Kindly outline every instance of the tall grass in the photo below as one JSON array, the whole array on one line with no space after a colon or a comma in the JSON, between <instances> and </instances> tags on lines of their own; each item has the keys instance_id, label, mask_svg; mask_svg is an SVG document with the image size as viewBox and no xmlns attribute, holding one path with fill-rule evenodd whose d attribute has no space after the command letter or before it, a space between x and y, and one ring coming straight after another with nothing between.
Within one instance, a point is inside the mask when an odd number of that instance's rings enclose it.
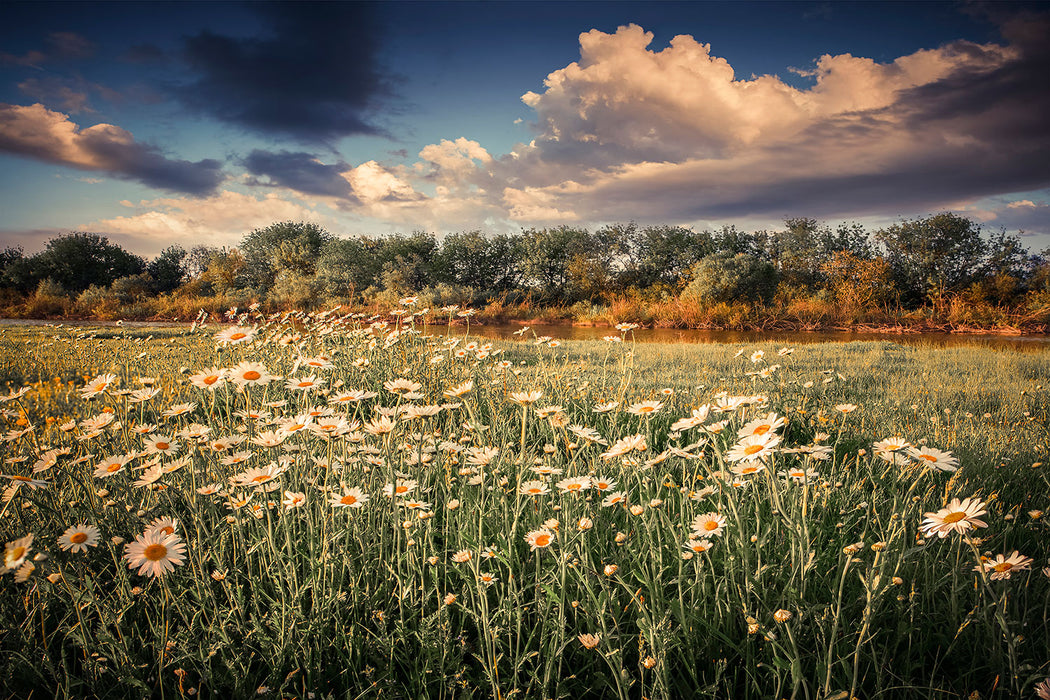
<instances>
[{"instance_id":1,"label":"tall grass","mask_svg":"<svg viewBox=\"0 0 1050 700\"><path fill-rule=\"evenodd\" d=\"M179 330L8 329L0 336L7 433L0 447L9 479L0 524L4 542L34 534L28 565L12 566L3 579L0 681L8 695L286 697L954 698L1027 696L1050 673L1046 518L1047 389L1050 371L1045 355L962 348L937 350L878 343L801 346L790 354L775 346L660 346L618 342L553 342L531 337L490 346L461 327L429 326L409 311L386 324L335 313L266 317L254 312L228 320L251 330L245 342L222 344L213 335L224 326ZM127 566L125 547L160 517L174 518L186 560L161 577L141 576ZM919 529L925 515L967 496L986 502L988 528L928 538ZM784 438L751 475L732 459L740 428L773 412L787 421L771 432ZM196 388L188 378L207 367L233 368L243 361L260 362L279 379L257 386L218 381L214 390ZM893 436L953 453L959 471L936 469L905 452L877 454L872 443ZM58 536L77 523L96 525L102 536L97 546L75 554L58 547ZM1015 550L1034 560L1000 581L978 563ZM94 470L111 455L132 456L124 470L102 479ZM723 519L719 537L690 534L705 513ZM177 454L145 453L151 434L180 444ZM101 395L86 400L83 387L107 372L117 376ZM369 496L360 509L332 505L355 487ZM322 381L310 392L287 387L312 376ZM91 420L104 412L114 417L93 436ZM569 490L569 477L590 478L590 488ZM801 480L780 475L791 469L814 470ZM352 389L377 394L340 401Z\"/></svg>"}]
</instances>

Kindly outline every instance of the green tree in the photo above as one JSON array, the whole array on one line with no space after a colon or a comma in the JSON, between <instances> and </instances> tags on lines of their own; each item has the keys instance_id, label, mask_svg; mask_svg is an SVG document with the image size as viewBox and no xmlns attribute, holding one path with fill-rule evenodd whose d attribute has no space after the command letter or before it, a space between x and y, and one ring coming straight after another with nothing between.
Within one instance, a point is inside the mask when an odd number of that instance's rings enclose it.
<instances>
[{"instance_id":1,"label":"green tree","mask_svg":"<svg viewBox=\"0 0 1050 700\"><path fill-rule=\"evenodd\" d=\"M537 291L544 301L572 301L570 263L581 269L580 256L586 257L592 254L591 237L586 230L564 226L550 229L528 229L521 234L523 284L529 288Z\"/></svg>"},{"instance_id":2,"label":"green tree","mask_svg":"<svg viewBox=\"0 0 1050 700\"><path fill-rule=\"evenodd\" d=\"M886 257L897 285L908 300L937 299L945 293L962 290L973 280L981 265L986 248L979 225L969 219L950 212L945 212L923 218L903 221L875 232L875 237L886 249Z\"/></svg>"},{"instance_id":3,"label":"green tree","mask_svg":"<svg viewBox=\"0 0 1050 700\"><path fill-rule=\"evenodd\" d=\"M299 277L312 277L316 270L316 262L324 245L332 238L331 234L319 225L312 223L287 221L272 224L264 228L254 230L243 239L240 248L245 264L244 273L246 283L264 296L275 283L278 276L281 272L293 273Z\"/></svg>"},{"instance_id":4,"label":"green tree","mask_svg":"<svg viewBox=\"0 0 1050 700\"><path fill-rule=\"evenodd\" d=\"M170 292L179 287L187 277L184 262L187 256L186 250L178 245L172 245L165 249L155 258L146 265L146 273L150 280L150 287L153 292L158 293Z\"/></svg>"},{"instance_id":5,"label":"green tree","mask_svg":"<svg viewBox=\"0 0 1050 700\"><path fill-rule=\"evenodd\" d=\"M777 282L776 268L771 263L754 254L720 252L706 257L694 265L691 271L691 280L682 293L683 298L695 299L705 303L730 302L737 301L766 302L773 297Z\"/></svg>"},{"instance_id":6,"label":"green tree","mask_svg":"<svg viewBox=\"0 0 1050 700\"><path fill-rule=\"evenodd\" d=\"M520 282L521 239L517 236L498 235L491 238L476 230L467 232L456 233L446 236L441 245L440 262L448 281L456 284L475 288L486 294L497 294L514 289Z\"/></svg>"},{"instance_id":7,"label":"green tree","mask_svg":"<svg viewBox=\"0 0 1050 700\"><path fill-rule=\"evenodd\" d=\"M8 266L14 268L15 285L24 291L35 288L42 280L49 278L71 293L78 294L92 284L108 287L115 279L141 273L145 268L145 260L126 251L99 234L80 232L73 232L49 240L44 251L16 265Z\"/></svg>"}]
</instances>

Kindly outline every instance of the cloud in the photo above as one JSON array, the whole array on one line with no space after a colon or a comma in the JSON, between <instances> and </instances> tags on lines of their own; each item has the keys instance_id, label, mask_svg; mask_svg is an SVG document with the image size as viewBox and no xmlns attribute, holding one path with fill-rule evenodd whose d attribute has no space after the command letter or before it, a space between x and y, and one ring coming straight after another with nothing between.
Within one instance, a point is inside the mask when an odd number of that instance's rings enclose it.
<instances>
[{"instance_id":1,"label":"cloud","mask_svg":"<svg viewBox=\"0 0 1050 700\"><path fill-rule=\"evenodd\" d=\"M50 110L40 104L25 106L0 103L0 151L84 170L105 172L121 179L132 180L160 189L203 196L214 191L223 179L220 162L211 159L194 162L166 158L156 147L135 141L131 133L115 125L102 123L82 129L64 114Z\"/></svg>"},{"instance_id":2,"label":"cloud","mask_svg":"<svg viewBox=\"0 0 1050 700\"><path fill-rule=\"evenodd\" d=\"M196 78L178 89L176 95L186 104L223 121L264 133L290 135L304 142L327 143L350 134L383 134L372 118L382 102L390 96L390 86L378 63L379 30L372 16L376 9L364 3L338 3L306 4L285 3L253 5L270 27L270 34L264 37L234 37L205 32L186 39L184 56Z\"/></svg>"},{"instance_id":3,"label":"cloud","mask_svg":"<svg viewBox=\"0 0 1050 700\"><path fill-rule=\"evenodd\" d=\"M237 246L243 237L254 229L285 220L310 221L326 225L330 219L302 202L291 201L273 192L259 197L226 190L208 198L161 198L126 204L139 211L135 214L98 220L85 225L84 229L111 235L126 236L134 249L159 249L178 242L187 248L197 244Z\"/></svg>"},{"instance_id":4,"label":"cloud","mask_svg":"<svg viewBox=\"0 0 1050 700\"><path fill-rule=\"evenodd\" d=\"M31 77L17 84L18 89L31 98L40 102L54 105L66 112L74 114L86 112L94 112L90 105L87 93L69 86L61 79L52 76L44 78Z\"/></svg>"},{"instance_id":5,"label":"cloud","mask_svg":"<svg viewBox=\"0 0 1050 700\"><path fill-rule=\"evenodd\" d=\"M266 182L255 178L248 181L249 185L283 187L307 194L352 198L350 185L343 175L349 166L343 162L333 165L325 165L315 156L309 153L282 151L278 153L255 149L243 160L243 164L250 174L267 178Z\"/></svg>"},{"instance_id":6,"label":"cloud","mask_svg":"<svg viewBox=\"0 0 1050 700\"><path fill-rule=\"evenodd\" d=\"M624 219L675 222L760 216L886 214L891 207L901 211L934 210L961 199L1042 188L1050 184L1050 96L1044 88L1048 51L1029 21L1003 30L1011 43L980 45L961 41L907 55L886 64L848 54L818 58L812 71L814 85L798 90L771 75L737 79L731 65L690 36L677 36L662 51L649 48L654 36L633 24L610 34L594 30L580 35L581 60L549 74L542 92L528 92L521 99L536 111L535 139L489 167L495 179L508 185L500 191L508 216L522 223L572 217L591 222Z\"/></svg>"},{"instance_id":7,"label":"cloud","mask_svg":"<svg viewBox=\"0 0 1050 700\"><path fill-rule=\"evenodd\" d=\"M14 55L0 51L0 62L34 68L40 68L43 64L63 60L77 60L87 58L93 55L96 47L94 43L82 36L72 32L56 32L48 35L46 39L47 50L31 50L22 55Z\"/></svg>"}]
</instances>

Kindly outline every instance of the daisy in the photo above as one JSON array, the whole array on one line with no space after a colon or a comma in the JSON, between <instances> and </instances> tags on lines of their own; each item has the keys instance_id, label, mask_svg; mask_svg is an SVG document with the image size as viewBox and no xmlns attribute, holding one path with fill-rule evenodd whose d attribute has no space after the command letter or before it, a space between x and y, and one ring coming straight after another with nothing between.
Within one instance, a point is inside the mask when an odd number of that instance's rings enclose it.
<instances>
[{"instance_id":1,"label":"daisy","mask_svg":"<svg viewBox=\"0 0 1050 700\"><path fill-rule=\"evenodd\" d=\"M591 479L591 486L600 491L608 491L615 487L617 483L616 481L606 477L596 476Z\"/></svg>"},{"instance_id":2,"label":"daisy","mask_svg":"<svg viewBox=\"0 0 1050 700\"><path fill-rule=\"evenodd\" d=\"M331 497L331 505L338 508L342 507L349 508L361 508L369 499L368 494L358 487L343 488L343 494L333 493Z\"/></svg>"},{"instance_id":3,"label":"daisy","mask_svg":"<svg viewBox=\"0 0 1050 700\"><path fill-rule=\"evenodd\" d=\"M795 468L791 468L781 473L781 476L797 481L811 481L820 475L814 468L805 469L798 467Z\"/></svg>"},{"instance_id":4,"label":"daisy","mask_svg":"<svg viewBox=\"0 0 1050 700\"><path fill-rule=\"evenodd\" d=\"M192 385L198 388L213 391L219 388L226 380L227 370L214 367L209 367L189 376L189 379Z\"/></svg>"},{"instance_id":5,"label":"daisy","mask_svg":"<svg viewBox=\"0 0 1050 700\"><path fill-rule=\"evenodd\" d=\"M315 369L328 370L333 368L334 366L328 358L323 356L316 356L318 357L303 358L297 363L301 366L307 366Z\"/></svg>"},{"instance_id":6,"label":"daisy","mask_svg":"<svg viewBox=\"0 0 1050 700\"><path fill-rule=\"evenodd\" d=\"M619 406L619 402L615 401L609 401L611 402L597 404L592 408L592 412L597 413L603 413L610 412Z\"/></svg>"},{"instance_id":7,"label":"daisy","mask_svg":"<svg viewBox=\"0 0 1050 700\"><path fill-rule=\"evenodd\" d=\"M644 417L650 416L658 412L663 408L664 404L658 401L646 401L633 404L627 408L627 412L637 416Z\"/></svg>"},{"instance_id":8,"label":"daisy","mask_svg":"<svg viewBox=\"0 0 1050 700\"><path fill-rule=\"evenodd\" d=\"M625 504L627 501L626 493L621 491L616 491L610 493L602 499L602 507L609 507L620 504Z\"/></svg>"},{"instance_id":9,"label":"daisy","mask_svg":"<svg viewBox=\"0 0 1050 700\"><path fill-rule=\"evenodd\" d=\"M987 527L987 523L977 518L987 513L986 504L981 500L974 498L967 498L962 501L956 498L949 503L947 507L935 512L928 512L924 514L924 520L921 527L924 536L929 537L936 535L942 539L952 532L964 534L974 528L982 528Z\"/></svg>"},{"instance_id":10,"label":"daisy","mask_svg":"<svg viewBox=\"0 0 1050 700\"><path fill-rule=\"evenodd\" d=\"M590 489L590 480L586 477L571 477L560 480L556 485L563 494L570 493L576 493Z\"/></svg>"},{"instance_id":11,"label":"daisy","mask_svg":"<svg viewBox=\"0 0 1050 700\"><path fill-rule=\"evenodd\" d=\"M207 436L211 431L211 427L197 423L192 423L176 433L176 435L186 440L201 440Z\"/></svg>"},{"instance_id":12,"label":"daisy","mask_svg":"<svg viewBox=\"0 0 1050 700\"><path fill-rule=\"evenodd\" d=\"M137 574L142 575L148 574L154 577L159 577L173 570L175 565L183 565L185 561L185 544L177 534L164 534L159 532L141 534L134 542L125 545L124 559L128 562L129 569L138 569Z\"/></svg>"},{"instance_id":13,"label":"daisy","mask_svg":"<svg viewBox=\"0 0 1050 700\"><path fill-rule=\"evenodd\" d=\"M175 417L187 414L192 412L196 409L197 405L196 403L182 403L180 404L176 404L162 412L162 416L169 418Z\"/></svg>"},{"instance_id":14,"label":"daisy","mask_svg":"<svg viewBox=\"0 0 1050 700\"><path fill-rule=\"evenodd\" d=\"M468 561L472 558L472 552L469 550L463 549L454 553L451 558L453 562L458 563L464 563Z\"/></svg>"},{"instance_id":15,"label":"daisy","mask_svg":"<svg viewBox=\"0 0 1050 700\"><path fill-rule=\"evenodd\" d=\"M327 381L323 379L317 379L316 375L311 375L306 377L290 378L286 380L286 388L293 391L298 391L307 392L317 390Z\"/></svg>"},{"instance_id":16,"label":"daisy","mask_svg":"<svg viewBox=\"0 0 1050 700\"><path fill-rule=\"evenodd\" d=\"M391 433L396 426L396 422L385 416L380 416L373 419L362 427L364 431L376 436L379 436Z\"/></svg>"},{"instance_id":17,"label":"daisy","mask_svg":"<svg viewBox=\"0 0 1050 700\"><path fill-rule=\"evenodd\" d=\"M169 436L162 434L150 434L144 442L145 454L153 454L174 455L179 452L181 445Z\"/></svg>"},{"instance_id":18,"label":"daisy","mask_svg":"<svg viewBox=\"0 0 1050 700\"><path fill-rule=\"evenodd\" d=\"M738 430L738 437L743 438L754 435L761 436L778 430L786 424L786 418L780 417L773 411L765 416L754 419L746 424Z\"/></svg>"},{"instance_id":19,"label":"daisy","mask_svg":"<svg viewBox=\"0 0 1050 700\"><path fill-rule=\"evenodd\" d=\"M299 492L285 491L282 503L287 511L304 506L306 502L306 494Z\"/></svg>"},{"instance_id":20,"label":"daisy","mask_svg":"<svg viewBox=\"0 0 1050 700\"><path fill-rule=\"evenodd\" d=\"M752 435L742 439L727 452L726 459L732 462L747 460L753 461L766 459L773 453L773 449L780 443L781 438L772 432L761 435Z\"/></svg>"},{"instance_id":21,"label":"daisy","mask_svg":"<svg viewBox=\"0 0 1050 700\"><path fill-rule=\"evenodd\" d=\"M89 399L103 393L116 381L117 377L115 374L104 374L96 376L78 391L84 399Z\"/></svg>"},{"instance_id":22,"label":"daisy","mask_svg":"<svg viewBox=\"0 0 1050 700\"><path fill-rule=\"evenodd\" d=\"M549 486L546 482L537 480L528 481L522 482L519 488L519 493L523 495L534 496L544 495L550 492Z\"/></svg>"},{"instance_id":23,"label":"daisy","mask_svg":"<svg viewBox=\"0 0 1050 700\"><path fill-rule=\"evenodd\" d=\"M4 560L5 572L11 570L16 569L24 563L32 549L34 535L31 533L19 539L7 543L5 547L4 556Z\"/></svg>"},{"instance_id":24,"label":"daisy","mask_svg":"<svg viewBox=\"0 0 1050 700\"><path fill-rule=\"evenodd\" d=\"M750 476L766 470L766 466L762 463L757 461L750 460L733 466L730 471L737 476Z\"/></svg>"},{"instance_id":25,"label":"daisy","mask_svg":"<svg viewBox=\"0 0 1050 700\"><path fill-rule=\"evenodd\" d=\"M683 548L688 551L697 554L705 552L709 550L713 547L713 542L708 539L690 539L683 544Z\"/></svg>"},{"instance_id":26,"label":"daisy","mask_svg":"<svg viewBox=\"0 0 1050 700\"><path fill-rule=\"evenodd\" d=\"M567 430L583 440L603 445L608 445L608 442L595 430L591 428L579 425L568 425Z\"/></svg>"},{"instance_id":27,"label":"daisy","mask_svg":"<svg viewBox=\"0 0 1050 700\"><path fill-rule=\"evenodd\" d=\"M237 344L251 341L255 336L257 332L255 328L236 326L232 326L214 335L214 339L218 342L225 345L230 344Z\"/></svg>"},{"instance_id":28,"label":"daisy","mask_svg":"<svg viewBox=\"0 0 1050 700\"><path fill-rule=\"evenodd\" d=\"M281 466L275 462L263 467L258 467L249 469L239 474L232 476L229 480L232 486L251 487L260 487L275 480L288 469L286 466Z\"/></svg>"},{"instance_id":29,"label":"daisy","mask_svg":"<svg viewBox=\"0 0 1050 700\"><path fill-rule=\"evenodd\" d=\"M398 378L384 383L383 387L392 393L404 396L408 394L416 393L422 388L421 384L405 378Z\"/></svg>"},{"instance_id":30,"label":"daisy","mask_svg":"<svg viewBox=\"0 0 1050 700\"><path fill-rule=\"evenodd\" d=\"M178 521L172 518L163 516L155 519L144 529L144 534L149 535L159 534L167 536L177 533Z\"/></svg>"},{"instance_id":31,"label":"daisy","mask_svg":"<svg viewBox=\"0 0 1050 700\"><path fill-rule=\"evenodd\" d=\"M383 494L388 497L395 495L402 496L411 492L417 488L418 484L416 480L398 478L396 484L387 483L383 489Z\"/></svg>"},{"instance_id":32,"label":"daisy","mask_svg":"<svg viewBox=\"0 0 1050 700\"><path fill-rule=\"evenodd\" d=\"M541 548L547 548L553 541L554 537L554 533L544 528L545 529L534 530L527 533L524 537L525 541L530 545L531 551Z\"/></svg>"},{"instance_id":33,"label":"daisy","mask_svg":"<svg viewBox=\"0 0 1050 700\"><path fill-rule=\"evenodd\" d=\"M543 395L542 391L534 390L533 391L523 392L511 392L508 398L513 403L524 406L534 403L540 399Z\"/></svg>"},{"instance_id":34,"label":"daisy","mask_svg":"<svg viewBox=\"0 0 1050 700\"><path fill-rule=\"evenodd\" d=\"M278 447L288 435L280 431L264 431L255 435L250 441L254 444L263 447Z\"/></svg>"},{"instance_id":35,"label":"daisy","mask_svg":"<svg viewBox=\"0 0 1050 700\"><path fill-rule=\"evenodd\" d=\"M691 528L693 532L702 538L708 538L722 535L726 522L725 517L715 512L710 512L694 517Z\"/></svg>"},{"instance_id":36,"label":"daisy","mask_svg":"<svg viewBox=\"0 0 1050 700\"><path fill-rule=\"evenodd\" d=\"M958 469L958 459L953 456L950 452L945 452L934 448L922 446L918 448L912 447L908 449L908 454L919 463L942 471L953 472Z\"/></svg>"},{"instance_id":37,"label":"daisy","mask_svg":"<svg viewBox=\"0 0 1050 700\"><path fill-rule=\"evenodd\" d=\"M1014 571L1028 570L1032 562L1031 558L1020 555L1015 549L1009 557L999 553L994 559L985 559L983 556L981 563L973 569L977 571L983 570L990 573L991 580L998 580L1009 579Z\"/></svg>"},{"instance_id":38,"label":"daisy","mask_svg":"<svg viewBox=\"0 0 1050 700\"><path fill-rule=\"evenodd\" d=\"M164 474L161 464L158 461L151 466L134 482L134 486L140 488L150 486L158 481Z\"/></svg>"},{"instance_id":39,"label":"daisy","mask_svg":"<svg viewBox=\"0 0 1050 700\"><path fill-rule=\"evenodd\" d=\"M493 574L487 572L479 574L478 578L480 582L486 585L490 585L499 581L498 577Z\"/></svg>"},{"instance_id":40,"label":"daisy","mask_svg":"<svg viewBox=\"0 0 1050 700\"><path fill-rule=\"evenodd\" d=\"M276 379L280 378L269 373L263 364L257 362L243 361L228 371L229 379L242 388L249 385L255 385L264 386Z\"/></svg>"},{"instance_id":41,"label":"daisy","mask_svg":"<svg viewBox=\"0 0 1050 700\"><path fill-rule=\"evenodd\" d=\"M473 388L473 380L468 380L468 381L448 389L443 392L443 395L452 398L459 398L470 392Z\"/></svg>"},{"instance_id":42,"label":"daisy","mask_svg":"<svg viewBox=\"0 0 1050 700\"><path fill-rule=\"evenodd\" d=\"M636 435L625 437L619 440L606 452L600 456L604 459L611 459L615 457L625 455L633 451L645 451L647 447L645 435L637 434Z\"/></svg>"}]
</instances>

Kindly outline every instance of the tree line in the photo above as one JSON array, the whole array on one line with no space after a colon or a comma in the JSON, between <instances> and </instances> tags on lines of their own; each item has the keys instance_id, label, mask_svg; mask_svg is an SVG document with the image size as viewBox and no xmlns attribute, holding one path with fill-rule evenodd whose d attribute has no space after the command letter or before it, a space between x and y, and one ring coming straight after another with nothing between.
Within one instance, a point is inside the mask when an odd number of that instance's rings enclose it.
<instances>
[{"instance_id":1,"label":"tree line","mask_svg":"<svg viewBox=\"0 0 1050 700\"><path fill-rule=\"evenodd\" d=\"M1003 308L1050 302L1050 249L1034 255L1023 245L1021 237L1001 231L986 235L975 221L950 212L907 220L870 232L858 224L827 225L811 218L790 218L778 230L743 231L733 226L699 231L682 226L615 224L592 230L570 226L524 229L518 234L487 235L476 230L437 236L420 230L407 235L340 237L313 223L280 222L249 232L236 248L170 246L150 261L129 252L98 234L75 232L53 238L39 254L26 255L17 247L0 252L0 285L8 308L22 299L58 303L90 315L95 308L132 305L157 297L261 302L273 307L309 308L333 303L380 304L405 294L425 293L436 303L482 306L493 303L554 307L607 304L626 297L650 303L673 298L699 304L779 304L808 299L856 309L916 309L952 298Z\"/></svg>"}]
</instances>

